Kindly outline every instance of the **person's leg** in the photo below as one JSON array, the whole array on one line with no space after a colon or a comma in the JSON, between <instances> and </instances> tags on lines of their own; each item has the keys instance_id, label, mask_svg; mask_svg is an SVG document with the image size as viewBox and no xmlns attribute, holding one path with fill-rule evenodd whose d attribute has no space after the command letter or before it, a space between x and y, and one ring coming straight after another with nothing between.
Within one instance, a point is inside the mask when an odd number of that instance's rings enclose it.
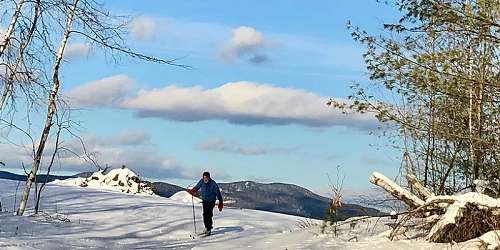
<instances>
[{"instance_id":1,"label":"person's leg","mask_svg":"<svg viewBox=\"0 0 500 250\"><path fill-rule=\"evenodd\" d=\"M215 206L215 201L211 202L207 202L206 207L206 212L207 216L206 217L206 221L205 225L207 230L210 231L212 230L213 226L213 219L212 221L213 215L213 210Z\"/></svg>"},{"instance_id":2,"label":"person's leg","mask_svg":"<svg viewBox=\"0 0 500 250\"><path fill-rule=\"evenodd\" d=\"M209 230L210 225L211 226L209 222L208 215L209 217L209 206L208 202L203 201L202 203L203 211L203 217L204 225L207 230Z\"/></svg>"}]
</instances>

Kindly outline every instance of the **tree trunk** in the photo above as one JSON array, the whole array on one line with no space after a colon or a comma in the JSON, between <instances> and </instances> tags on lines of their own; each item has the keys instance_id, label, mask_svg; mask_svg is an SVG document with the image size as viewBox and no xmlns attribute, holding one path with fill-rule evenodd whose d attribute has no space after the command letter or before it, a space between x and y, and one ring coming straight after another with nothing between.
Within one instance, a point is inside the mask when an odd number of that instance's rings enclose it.
<instances>
[{"instance_id":1,"label":"tree trunk","mask_svg":"<svg viewBox=\"0 0 500 250\"><path fill-rule=\"evenodd\" d=\"M41 195L42 192L44 188L48 181L50 173L51 173L51 169L54 163L54 161L59 149L59 143L61 131L62 129L60 124L57 132L55 144L55 148L51 157L51 159L49 165L48 165L46 174L45 179L38 191L35 188L35 192L38 192L36 196L35 207L35 214L38 214L40 205Z\"/></svg>"},{"instance_id":2,"label":"tree trunk","mask_svg":"<svg viewBox=\"0 0 500 250\"><path fill-rule=\"evenodd\" d=\"M4 53L11 39L11 37L18 19L19 15L21 14L21 10L23 5L25 1L21 0L17 3L16 7L15 12L14 12L8 27L0 44L0 55L1 57Z\"/></svg>"},{"instance_id":3,"label":"tree trunk","mask_svg":"<svg viewBox=\"0 0 500 250\"><path fill-rule=\"evenodd\" d=\"M38 18L40 15L41 4L41 0L36 0L35 4L33 21L26 37L22 42L20 46L19 50L14 67L8 70L8 73L5 81L4 82L4 90L0 100L0 110L2 110L5 102L8 97L12 94L13 90L14 81L17 74L17 70L23 62L24 55L25 51L29 44L32 38L37 26Z\"/></svg>"},{"instance_id":4,"label":"tree trunk","mask_svg":"<svg viewBox=\"0 0 500 250\"><path fill-rule=\"evenodd\" d=\"M73 0L72 4L69 10L68 9L66 24L59 48L56 55L53 71L53 75L52 80L53 84L51 92L49 96L49 102L45 125L41 137L38 148L34 157L33 165L26 182L23 194L21 198L19 207L16 213L18 215L23 215L25 210L32 184L35 178L40 165L45 145L51 130L53 117L57 109L56 100L57 102L57 96L60 85L59 77L58 77L60 65L63 57L65 48L69 37L74 15L79 0Z\"/></svg>"}]
</instances>

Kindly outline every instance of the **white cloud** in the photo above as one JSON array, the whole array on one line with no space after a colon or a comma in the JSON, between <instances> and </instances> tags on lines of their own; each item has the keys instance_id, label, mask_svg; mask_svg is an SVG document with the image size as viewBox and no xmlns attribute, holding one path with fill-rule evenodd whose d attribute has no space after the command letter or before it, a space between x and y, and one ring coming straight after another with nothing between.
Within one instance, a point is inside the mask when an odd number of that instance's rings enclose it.
<instances>
[{"instance_id":1,"label":"white cloud","mask_svg":"<svg viewBox=\"0 0 500 250\"><path fill-rule=\"evenodd\" d=\"M113 106L123 100L130 91L133 85L133 81L126 75L116 75L113 76L83 84L71 90L68 95L71 105L81 107Z\"/></svg>"},{"instance_id":2,"label":"white cloud","mask_svg":"<svg viewBox=\"0 0 500 250\"><path fill-rule=\"evenodd\" d=\"M243 145L236 141L227 141L221 138L217 138L204 141L199 143L196 147L198 149L210 151L216 151L229 153L233 153L250 156L271 154L288 153L292 152L295 149L291 148L272 147L264 145Z\"/></svg>"},{"instance_id":3,"label":"white cloud","mask_svg":"<svg viewBox=\"0 0 500 250\"><path fill-rule=\"evenodd\" d=\"M234 63L237 59L242 58L252 63L256 64L260 64L266 62L270 60L268 56L264 54L263 48L264 49L269 47L273 44L264 39L264 35L260 32L251 27L245 26L241 26L237 28L232 30L232 35L231 39L228 44L226 44L219 54L220 59L227 63Z\"/></svg>"},{"instance_id":4,"label":"white cloud","mask_svg":"<svg viewBox=\"0 0 500 250\"><path fill-rule=\"evenodd\" d=\"M372 115L355 113L347 115L325 104L331 98L298 89L280 87L252 82L244 81L227 83L221 86L209 89L205 89L199 86L189 87L180 87L172 85L154 89L142 89L136 92L132 91L133 82L127 75L116 75L84 84L73 89L68 94L71 105L82 107L108 107L135 110L138 117L154 117L168 120L189 122L211 120L223 120L235 124L254 125L258 124L269 125L280 125L297 124L315 128L323 128L337 126L355 127L364 129L376 127L377 121Z\"/></svg>"},{"instance_id":5,"label":"white cloud","mask_svg":"<svg viewBox=\"0 0 500 250\"><path fill-rule=\"evenodd\" d=\"M133 146L149 144L151 139L151 138L148 134L143 131L139 130L125 130L120 132L119 132L110 137L106 142L112 145L114 144L119 145L129 145Z\"/></svg>"},{"instance_id":6,"label":"white cloud","mask_svg":"<svg viewBox=\"0 0 500 250\"><path fill-rule=\"evenodd\" d=\"M225 120L231 123L251 125L258 124L276 125L297 124L314 127L344 126L361 128L374 127L376 120L373 116L366 114L356 114L346 115L325 105L329 98L302 90L279 87L251 82L242 81L225 84L219 87L211 89L204 89L200 87L189 87L185 88L174 86L169 86L159 89L141 90L134 96L123 101L119 107L136 110L139 117L156 117L170 120L183 121Z\"/></svg>"},{"instance_id":7,"label":"white cloud","mask_svg":"<svg viewBox=\"0 0 500 250\"><path fill-rule=\"evenodd\" d=\"M153 177L178 178L192 178L196 176L191 170L183 167L174 157L164 156L153 150L132 148L126 148L114 146L87 145L87 150L96 154L96 157L100 165L105 166L120 167L122 164L128 166L142 176ZM78 170L89 164L76 157L72 156L62 160L61 164L67 169Z\"/></svg>"},{"instance_id":8,"label":"white cloud","mask_svg":"<svg viewBox=\"0 0 500 250\"><path fill-rule=\"evenodd\" d=\"M93 145L105 147L108 146L152 146L150 135L144 131L140 130L127 129L125 130L119 131L109 136L105 136L85 135L86 141Z\"/></svg>"},{"instance_id":9,"label":"white cloud","mask_svg":"<svg viewBox=\"0 0 500 250\"><path fill-rule=\"evenodd\" d=\"M157 31L157 23L152 18L143 16L141 17L137 17L132 20L129 27L132 38L139 41L145 41L150 40L154 38Z\"/></svg>"},{"instance_id":10,"label":"white cloud","mask_svg":"<svg viewBox=\"0 0 500 250\"><path fill-rule=\"evenodd\" d=\"M65 50L65 54L66 58L70 59L70 60L79 58L86 57L92 54L92 50L90 44L86 43L73 43L68 45Z\"/></svg>"},{"instance_id":11,"label":"white cloud","mask_svg":"<svg viewBox=\"0 0 500 250\"><path fill-rule=\"evenodd\" d=\"M157 151L146 146L136 147L123 147L135 140L123 139L125 134L134 134L126 131L123 131L116 134L105 137L99 137L92 135L82 136L85 143L85 149L87 153L95 156L94 158L103 168L107 165L111 167L118 167L126 165L142 176L158 178L173 178L188 179L197 178L202 170L198 169L186 168L175 159L175 157L162 155ZM96 169L90 162L85 160L85 156L83 146L79 140L66 138L63 142L58 158L53 166L53 170L59 170L80 172L87 171L95 171ZM17 168L23 164L29 169L32 162L31 147L27 145L24 147L20 147L9 144L0 144L0 149L1 161L6 163L6 166L10 168ZM41 173L45 171L54 148L54 141L49 141L45 150L42 165L42 171Z\"/></svg>"}]
</instances>

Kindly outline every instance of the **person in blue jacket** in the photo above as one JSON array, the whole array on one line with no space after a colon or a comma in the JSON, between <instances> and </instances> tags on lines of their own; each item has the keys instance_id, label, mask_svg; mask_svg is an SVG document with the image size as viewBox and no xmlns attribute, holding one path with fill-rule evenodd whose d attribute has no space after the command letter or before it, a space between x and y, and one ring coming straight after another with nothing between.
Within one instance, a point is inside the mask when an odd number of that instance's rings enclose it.
<instances>
[{"instance_id":1,"label":"person in blue jacket","mask_svg":"<svg viewBox=\"0 0 500 250\"><path fill-rule=\"evenodd\" d=\"M193 196L199 191L201 191L202 204L203 210L203 216L205 228L204 234L210 235L211 231L213 227L213 219L212 221L213 214L213 210L215 206L216 199L220 200L218 206L219 211L222 211L223 207L223 199L218 185L210 176L210 172L204 172L201 179L194 188L186 190Z\"/></svg>"}]
</instances>

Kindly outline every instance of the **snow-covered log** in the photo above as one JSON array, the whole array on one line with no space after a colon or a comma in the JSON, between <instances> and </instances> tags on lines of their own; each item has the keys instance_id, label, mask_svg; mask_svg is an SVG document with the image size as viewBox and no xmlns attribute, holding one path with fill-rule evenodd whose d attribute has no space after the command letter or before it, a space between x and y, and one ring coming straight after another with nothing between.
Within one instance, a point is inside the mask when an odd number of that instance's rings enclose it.
<instances>
[{"instance_id":1,"label":"snow-covered log","mask_svg":"<svg viewBox=\"0 0 500 250\"><path fill-rule=\"evenodd\" d=\"M403 201L406 204L412 208L416 208L424 205L424 201L415 195L401 187L391 180L382 174L377 172L373 172L369 180L372 183L382 188L399 200Z\"/></svg>"},{"instance_id":2,"label":"snow-covered log","mask_svg":"<svg viewBox=\"0 0 500 250\"><path fill-rule=\"evenodd\" d=\"M414 175L409 174L405 176L408 183L409 184L419 193L424 200L425 200L434 195L418 181Z\"/></svg>"}]
</instances>

